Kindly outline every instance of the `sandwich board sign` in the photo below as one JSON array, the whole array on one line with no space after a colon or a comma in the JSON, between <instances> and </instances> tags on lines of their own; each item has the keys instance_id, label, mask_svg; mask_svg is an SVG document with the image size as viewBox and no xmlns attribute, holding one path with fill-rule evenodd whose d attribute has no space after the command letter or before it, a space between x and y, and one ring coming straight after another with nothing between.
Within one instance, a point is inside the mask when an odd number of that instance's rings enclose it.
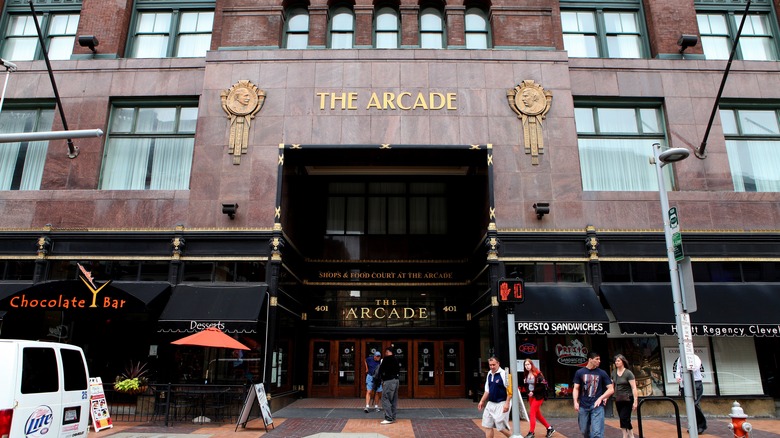
<instances>
[{"instance_id":1,"label":"sandwich board sign","mask_svg":"<svg viewBox=\"0 0 780 438\"><path fill-rule=\"evenodd\" d=\"M261 414L266 431L268 425L273 425L273 420L263 384L259 383L249 390L238 420L235 430L237 430L239 425L245 428L248 421L249 415L253 407L255 399L257 400L259 405Z\"/></svg>"}]
</instances>

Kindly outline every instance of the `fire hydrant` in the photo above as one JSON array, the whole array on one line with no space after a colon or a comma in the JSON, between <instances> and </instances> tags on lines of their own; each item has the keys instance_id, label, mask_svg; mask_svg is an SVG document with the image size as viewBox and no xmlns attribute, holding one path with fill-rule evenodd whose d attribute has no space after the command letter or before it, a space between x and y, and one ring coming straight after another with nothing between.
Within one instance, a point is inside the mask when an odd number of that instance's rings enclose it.
<instances>
[{"instance_id":1,"label":"fire hydrant","mask_svg":"<svg viewBox=\"0 0 780 438\"><path fill-rule=\"evenodd\" d=\"M745 420L749 417L744 412L739 403L735 401L732 406L731 412L729 415L732 421L727 427L734 433L734 437L742 437L749 438L749 434L752 430L752 425Z\"/></svg>"}]
</instances>

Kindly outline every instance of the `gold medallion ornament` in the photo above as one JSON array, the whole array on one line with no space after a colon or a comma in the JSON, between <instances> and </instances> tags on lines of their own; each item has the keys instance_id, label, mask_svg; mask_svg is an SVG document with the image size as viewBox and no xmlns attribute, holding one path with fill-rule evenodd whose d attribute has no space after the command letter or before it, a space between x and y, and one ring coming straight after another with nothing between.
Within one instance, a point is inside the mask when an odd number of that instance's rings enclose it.
<instances>
[{"instance_id":1,"label":"gold medallion ornament","mask_svg":"<svg viewBox=\"0 0 780 438\"><path fill-rule=\"evenodd\" d=\"M539 165L539 160L538 155L544 153L544 146L542 126L542 122L545 118L550 108L552 97L552 92L544 90L542 86L536 83L532 80L524 80L521 84L512 89L507 91L507 97L509 105L522 121L525 144L525 154L532 154L532 165Z\"/></svg>"},{"instance_id":2,"label":"gold medallion ornament","mask_svg":"<svg viewBox=\"0 0 780 438\"><path fill-rule=\"evenodd\" d=\"M240 80L229 89L222 91L221 96L222 107L230 121L230 134L228 148L228 153L233 155L233 164L238 166L242 154L246 154L247 150L250 125L250 121L262 107L265 99L265 92L253 84L248 80Z\"/></svg>"}]
</instances>

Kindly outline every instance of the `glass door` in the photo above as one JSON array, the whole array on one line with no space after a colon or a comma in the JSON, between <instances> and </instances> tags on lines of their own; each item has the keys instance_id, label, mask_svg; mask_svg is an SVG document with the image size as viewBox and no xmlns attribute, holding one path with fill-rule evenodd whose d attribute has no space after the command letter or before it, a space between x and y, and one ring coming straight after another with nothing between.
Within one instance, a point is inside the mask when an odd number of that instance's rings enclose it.
<instances>
[{"instance_id":1,"label":"glass door","mask_svg":"<svg viewBox=\"0 0 780 438\"><path fill-rule=\"evenodd\" d=\"M439 397L461 397L465 396L465 379L463 371L464 358L463 357L463 341L442 341L442 376Z\"/></svg>"},{"instance_id":2,"label":"glass door","mask_svg":"<svg viewBox=\"0 0 780 438\"><path fill-rule=\"evenodd\" d=\"M358 396L358 383L356 377L359 373L356 346L356 341L338 341L333 344L337 344L338 352L338 371L336 393L336 397L354 397Z\"/></svg>"},{"instance_id":3,"label":"glass door","mask_svg":"<svg viewBox=\"0 0 780 438\"><path fill-rule=\"evenodd\" d=\"M364 386L357 380L360 373L358 366L363 366L358 359L357 342L353 340L334 341L326 340L312 340L311 345L311 372L309 378L309 392L311 397L357 397Z\"/></svg>"},{"instance_id":4,"label":"glass door","mask_svg":"<svg viewBox=\"0 0 780 438\"><path fill-rule=\"evenodd\" d=\"M335 369L334 364L331 363L331 341L312 341L311 354L311 370L309 386L311 397L333 397L331 389L335 386L332 383L332 374L331 370Z\"/></svg>"},{"instance_id":5,"label":"glass door","mask_svg":"<svg viewBox=\"0 0 780 438\"><path fill-rule=\"evenodd\" d=\"M413 369L414 389L414 398L442 398L461 397L465 396L465 377L462 371L464 362L462 357L463 341L440 341L420 340L414 342L415 348L414 357L415 361Z\"/></svg>"},{"instance_id":6,"label":"glass door","mask_svg":"<svg viewBox=\"0 0 780 438\"><path fill-rule=\"evenodd\" d=\"M432 341L415 341L415 383L414 394L415 398L434 398L438 397L438 383L441 378L441 374L436 365L439 361L436 349L436 342Z\"/></svg>"}]
</instances>

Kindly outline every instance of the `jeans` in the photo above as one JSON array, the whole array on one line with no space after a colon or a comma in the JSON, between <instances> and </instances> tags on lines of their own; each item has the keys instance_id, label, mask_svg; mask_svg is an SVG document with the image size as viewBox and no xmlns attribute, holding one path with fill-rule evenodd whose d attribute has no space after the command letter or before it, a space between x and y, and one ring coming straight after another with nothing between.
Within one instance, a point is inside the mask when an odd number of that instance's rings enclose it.
<instances>
[{"instance_id":1,"label":"jeans","mask_svg":"<svg viewBox=\"0 0 780 438\"><path fill-rule=\"evenodd\" d=\"M398 379L392 379L383 381L382 403L385 419L389 421L395 421L396 419L398 395L398 386L399 382Z\"/></svg>"},{"instance_id":2,"label":"jeans","mask_svg":"<svg viewBox=\"0 0 780 438\"><path fill-rule=\"evenodd\" d=\"M598 407L587 407L580 403L578 414L578 422L580 430L584 438L604 438L604 406L600 404Z\"/></svg>"}]
</instances>

